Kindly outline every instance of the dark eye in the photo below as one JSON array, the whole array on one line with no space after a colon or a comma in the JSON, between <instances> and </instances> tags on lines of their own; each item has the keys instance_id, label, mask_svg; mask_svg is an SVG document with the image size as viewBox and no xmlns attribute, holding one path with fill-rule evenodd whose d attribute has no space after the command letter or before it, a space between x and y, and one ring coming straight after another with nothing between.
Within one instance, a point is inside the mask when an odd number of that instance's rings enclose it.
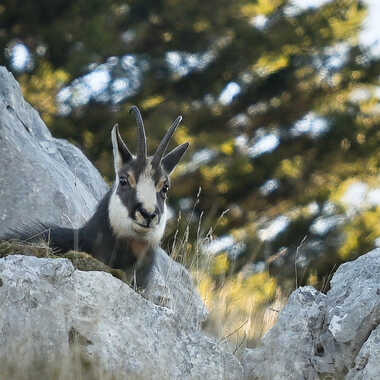
<instances>
[{"instance_id":1,"label":"dark eye","mask_svg":"<svg viewBox=\"0 0 380 380\"><path fill-rule=\"evenodd\" d=\"M124 186L129 185L129 182L127 178L125 177L120 177L119 184L124 187Z\"/></svg>"},{"instance_id":2,"label":"dark eye","mask_svg":"<svg viewBox=\"0 0 380 380\"><path fill-rule=\"evenodd\" d=\"M169 188L168 184L164 184L164 185L161 190L161 193L164 195L166 195L169 189Z\"/></svg>"}]
</instances>

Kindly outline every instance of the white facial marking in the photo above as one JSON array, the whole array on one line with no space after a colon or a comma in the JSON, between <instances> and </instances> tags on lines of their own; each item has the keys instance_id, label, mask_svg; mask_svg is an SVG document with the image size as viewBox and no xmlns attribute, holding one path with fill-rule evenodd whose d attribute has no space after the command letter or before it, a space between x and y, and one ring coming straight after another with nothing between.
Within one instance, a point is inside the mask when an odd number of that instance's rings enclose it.
<instances>
[{"instance_id":1,"label":"white facial marking","mask_svg":"<svg viewBox=\"0 0 380 380\"><path fill-rule=\"evenodd\" d=\"M119 238L134 238L138 240L143 240L154 246L158 246L163 236L165 230L167 214L166 204L164 205L164 209L160 219L160 223L151 228L145 228L138 225L129 216L128 209L123 204L119 196L116 192L117 186L111 195L108 208L109 210L109 221L114 234Z\"/></svg>"},{"instance_id":2,"label":"white facial marking","mask_svg":"<svg viewBox=\"0 0 380 380\"><path fill-rule=\"evenodd\" d=\"M117 237L126 237L131 236L133 220L129 217L129 213L127 208L123 204L119 196L114 191L111 196L109 202L109 219L112 229L114 233Z\"/></svg>"},{"instance_id":3,"label":"white facial marking","mask_svg":"<svg viewBox=\"0 0 380 380\"><path fill-rule=\"evenodd\" d=\"M156 226L152 232L151 240L152 242L156 242L155 245L158 245L162 238L164 234L165 229L166 225L167 213L166 203L164 206L163 212L161 216L160 223L157 225Z\"/></svg>"},{"instance_id":4,"label":"white facial marking","mask_svg":"<svg viewBox=\"0 0 380 380\"><path fill-rule=\"evenodd\" d=\"M152 213L155 211L157 198L156 190L154 182L152 175L152 168L149 162L143 173L139 177L136 187L136 195L137 201L141 203L143 208L150 213Z\"/></svg>"}]
</instances>

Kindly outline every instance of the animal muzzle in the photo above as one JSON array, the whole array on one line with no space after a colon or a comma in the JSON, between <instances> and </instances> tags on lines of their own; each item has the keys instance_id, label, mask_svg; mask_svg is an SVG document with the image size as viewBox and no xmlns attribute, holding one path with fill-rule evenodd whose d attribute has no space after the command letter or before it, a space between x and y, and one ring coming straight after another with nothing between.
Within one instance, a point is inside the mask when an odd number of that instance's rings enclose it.
<instances>
[{"instance_id":1,"label":"animal muzzle","mask_svg":"<svg viewBox=\"0 0 380 380\"><path fill-rule=\"evenodd\" d=\"M145 227L150 228L148 227L153 227L159 223L159 213L157 209L152 213L148 211L141 206L138 206L135 211L135 219L138 224Z\"/></svg>"}]
</instances>

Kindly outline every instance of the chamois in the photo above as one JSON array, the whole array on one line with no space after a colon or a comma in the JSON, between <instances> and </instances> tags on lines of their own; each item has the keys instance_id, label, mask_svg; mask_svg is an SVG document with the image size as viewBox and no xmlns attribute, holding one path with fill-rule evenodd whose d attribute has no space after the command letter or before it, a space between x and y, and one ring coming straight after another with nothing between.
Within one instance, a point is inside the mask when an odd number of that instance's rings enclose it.
<instances>
[{"instance_id":1,"label":"chamois","mask_svg":"<svg viewBox=\"0 0 380 380\"><path fill-rule=\"evenodd\" d=\"M51 247L62 252L74 249L86 252L113 268L123 270L135 279L137 287L145 287L147 283L154 259L154 248L158 246L163 236L166 224L167 215L166 200L170 184L170 175L188 148L188 143L181 144L165 155L171 137L182 120L181 116L177 117L163 138L153 156L147 156L147 146L144 126L140 111L136 105L129 111L135 115L138 128L138 150L136 156L132 154L121 137L117 123L113 128L111 135L112 140L115 176L115 181L111 189L99 203L94 214L81 228L75 229L39 223L22 231L14 231L13 236L6 237L20 240L24 240L33 235L48 242Z\"/></svg>"}]
</instances>

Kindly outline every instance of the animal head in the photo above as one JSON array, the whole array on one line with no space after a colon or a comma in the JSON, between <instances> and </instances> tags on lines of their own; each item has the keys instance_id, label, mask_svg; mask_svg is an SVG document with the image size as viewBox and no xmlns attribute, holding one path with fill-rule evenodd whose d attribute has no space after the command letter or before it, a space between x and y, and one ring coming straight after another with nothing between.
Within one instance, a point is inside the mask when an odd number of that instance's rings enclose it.
<instances>
[{"instance_id":1,"label":"animal head","mask_svg":"<svg viewBox=\"0 0 380 380\"><path fill-rule=\"evenodd\" d=\"M134 105L130 111L135 114L138 130L138 150L136 155L132 154L120 135L118 125L113 126L112 139L115 174L115 181L109 204L109 221L114 234L119 238L132 238L148 242L155 246L159 243L164 233L167 215L166 202L167 194L170 187L170 176L190 144L186 143L178 146L166 155L166 151L172 136L182 119L181 115L175 120L163 138L153 156L147 156L147 146L144 125L139 109Z\"/></svg>"}]
</instances>

